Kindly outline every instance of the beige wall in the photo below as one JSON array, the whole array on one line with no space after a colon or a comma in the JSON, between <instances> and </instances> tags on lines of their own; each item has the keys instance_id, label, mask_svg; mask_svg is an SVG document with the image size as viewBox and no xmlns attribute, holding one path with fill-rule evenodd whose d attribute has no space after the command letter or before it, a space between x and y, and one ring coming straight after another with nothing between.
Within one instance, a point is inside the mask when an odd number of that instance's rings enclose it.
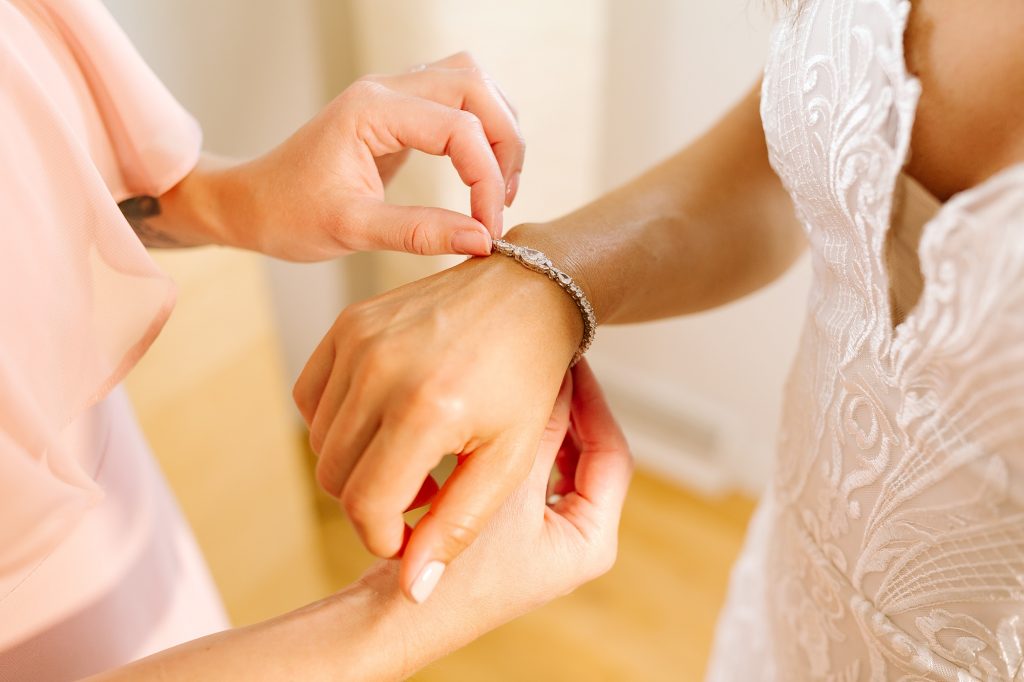
<instances>
[{"instance_id":1,"label":"beige wall","mask_svg":"<svg viewBox=\"0 0 1024 682\"><path fill-rule=\"evenodd\" d=\"M733 305L704 314L654 324L602 329L592 355L642 461L667 475L710 491L734 485L756 492L767 478L773 456L782 385L796 344L810 273L806 260L774 286ZM709 2L660 0L612 1L608 50L607 128L603 132L604 156L601 189L619 184L687 143L714 122L721 113L758 80L768 45L769 17L759 4L741 0ZM737 200L742 200L743 187L736 187Z\"/></svg>"},{"instance_id":2,"label":"beige wall","mask_svg":"<svg viewBox=\"0 0 1024 682\"><path fill-rule=\"evenodd\" d=\"M768 19L758 3L667 0L524 0L514 3L461 0L258 0L162 0L144 3L108 0L157 71L203 123L211 148L233 154L253 154L283 137L360 72L399 70L464 49L472 50L518 105L529 147L520 196L505 223L553 218L621 182L692 139L757 78L767 44ZM707 490L736 485L755 490L765 480L771 460L781 385L794 348L808 274L804 263L775 287L726 309L686 319L639 327L602 330L593 355L644 464ZM307 355L343 304L455 262L389 254L359 256L334 264L301 266L266 261L288 382L297 374ZM468 195L444 160L415 157L388 193L395 202L426 202L465 210Z\"/></svg>"},{"instance_id":3,"label":"beige wall","mask_svg":"<svg viewBox=\"0 0 1024 682\"><path fill-rule=\"evenodd\" d=\"M256 621L322 597L329 589L307 457L293 418L287 368L282 364L281 323L275 318L266 260L256 255L215 248L154 252L158 262L178 283L179 298L170 322L126 382L143 428L193 528L235 624ZM320 55L309 36L317 21L311 3L253 2L246 7L234 1L165 0L140 3L124 0L109 0L110 7L149 63L204 126L207 147L226 154L250 155L270 146L312 114L324 99ZM338 272L331 266L287 273L290 284L317 283L324 294L314 299L334 313L341 304ZM292 329L312 317L299 305ZM320 333L319 324L314 320L307 334Z\"/></svg>"},{"instance_id":4,"label":"beige wall","mask_svg":"<svg viewBox=\"0 0 1024 682\"><path fill-rule=\"evenodd\" d=\"M519 195L514 206L505 213L506 227L525 221L545 219L570 210L593 197L601 175L602 146L595 143L602 135L604 96L604 62L608 15L605 0L522 0L512 3L465 0L421 0L413 4L403 0L351 0L351 13L355 68L358 73L400 71L418 63L429 62L462 50L470 50L492 77L499 82L519 112L521 127L529 145ZM418 155L388 191L391 199L400 203L431 203L462 211L468 210L468 193L446 160ZM462 260L457 258L425 258L394 254L378 257L378 289L389 288Z\"/></svg>"},{"instance_id":5,"label":"beige wall","mask_svg":"<svg viewBox=\"0 0 1024 682\"><path fill-rule=\"evenodd\" d=\"M767 47L769 17L746 2L681 2L670 0L482 3L465 0L434 0L411 4L397 0L353 0L349 16L354 32L353 60L357 72L397 70L463 48L471 49L506 88L520 111L529 153L518 204L506 215L506 224L556 217L624 181L691 141L757 80ZM735 486L757 491L767 478L773 451L782 385L796 341L809 272L804 262L776 286L727 308L686 319L651 325L603 330L592 354L643 465L709 492ZM444 162L416 158L390 194L400 202L433 202L462 210L467 194ZM455 261L388 255L374 257L375 288L389 288Z\"/></svg>"},{"instance_id":6,"label":"beige wall","mask_svg":"<svg viewBox=\"0 0 1024 682\"><path fill-rule=\"evenodd\" d=\"M766 20L748 0L521 0L515 3L467 0L106 0L156 71L203 124L210 149L236 155L256 154L287 135L359 72L399 70L468 47L502 84L520 110L529 148L520 196L506 223L550 218L578 206L678 148L700 132L757 77L767 40ZM141 420L192 522L236 622L250 622L323 595L333 582L325 572L310 475L288 391L290 382L343 303L452 262L372 254L310 267L277 263L252 255L209 249L159 255L159 261L178 281L182 292L173 320L128 383ZM709 491L735 485L754 489L766 478L774 436L781 383L793 350L808 277L805 264L772 289L717 312L648 326L602 330L593 357L643 466ZM684 584L665 557L708 568L720 579L739 538L740 519L729 531L728 548L714 565L685 554L693 539L673 532L673 523L697 530L702 550L726 536L702 508L670 522L658 519L671 507L669 490L650 499L639 485L631 505L652 503L623 541L625 548L637 537L669 538L657 554L635 553L621 586L622 601L608 608L608 589L598 584L563 612L547 610L532 622L550 624L538 630L506 629L516 649L498 649L503 660L538 641L560 642L568 612L588 627L622 626L636 646L599 652L621 657L624 670L655 666L671 637L693 637L696 625L651 623L635 604L642 588L651 604L664 605L673 588L707 592L699 576ZM445 162L415 157L390 193L394 201L423 201L464 210L468 194ZM330 547L350 559L353 575L366 558L351 537L328 525ZM477 679L495 657L478 646L449 665L470 665L465 679ZM643 530L662 522L654 536ZM431 679L457 679L441 672Z\"/></svg>"}]
</instances>

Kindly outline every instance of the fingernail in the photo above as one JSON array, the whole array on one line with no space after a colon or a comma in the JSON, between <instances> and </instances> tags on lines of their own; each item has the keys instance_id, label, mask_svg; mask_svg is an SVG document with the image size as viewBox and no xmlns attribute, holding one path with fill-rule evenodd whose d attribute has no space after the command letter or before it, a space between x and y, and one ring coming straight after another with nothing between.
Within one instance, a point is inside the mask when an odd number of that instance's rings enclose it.
<instances>
[{"instance_id":1,"label":"fingernail","mask_svg":"<svg viewBox=\"0 0 1024 682\"><path fill-rule=\"evenodd\" d=\"M445 564L439 561L432 561L425 565L413 582L410 591L412 597L416 603L423 603L431 594L434 590L446 568Z\"/></svg>"},{"instance_id":2,"label":"fingernail","mask_svg":"<svg viewBox=\"0 0 1024 682\"><path fill-rule=\"evenodd\" d=\"M518 191L521 172L517 171L510 177L506 187L506 191L505 206L511 206Z\"/></svg>"},{"instance_id":3,"label":"fingernail","mask_svg":"<svg viewBox=\"0 0 1024 682\"><path fill-rule=\"evenodd\" d=\"M451 247L454 252L469 255L477 255L481 256L490 254L490 239L486 234L473 230L461 230L454 233L451 239Z\"/></svg>"},{"instance_id":4,"label":"fingernail","mask_svg":"<svg viewBox=\"0 0 1024 682\"><path fill-rule=\"evenodd\" d=\"M503 211L499 208L492 217L492 233L500 237L503 235Z\"/></svg>"}]
</instances>

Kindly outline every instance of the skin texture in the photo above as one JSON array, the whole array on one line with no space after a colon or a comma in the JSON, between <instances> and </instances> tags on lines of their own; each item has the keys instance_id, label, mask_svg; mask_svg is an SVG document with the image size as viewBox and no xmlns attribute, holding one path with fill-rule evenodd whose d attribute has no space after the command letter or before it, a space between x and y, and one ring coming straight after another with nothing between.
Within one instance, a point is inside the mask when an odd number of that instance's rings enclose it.
<instances>
[{"instance_id":1,"label":"skin texture","mask_svg":"<svg viewBox=\"0 0 1024 682\"><path fill-rule=\"evenodd\" d=\"M452 253L488 254L491 237L501 233L503 205L514 200L525 151L514 111L497 86L466 53L461 53L404 74L367 76L355 82L287 140L261 157L239 164L207 155L180 183L159 198L158 210L139 215L138 203L121 206L143 241L152 246L184 246L214 243L250 249L288 260L311 261L328 259L356 251L386 249L425 254ZM397 206L384 203L384 187L411 149L449 157L470 192L471 216L438 208Z\"/></svg>"},{"instance_id":2,"label":"skin texture","mask_svg":"<svg viewBox=\"0 0 1024 682\"><path fill-rule=\"evenodd\" d=\"M493 517L477 543L452 564L429 603L414 605L397 590L397 562L380 562L352 586L324 600L266 622L201 638L91 679L95 681L185 679L222 680L402 680L416 670L495 627L607 571L614 564L619 517L632 471L632 457L589 368L582 363L564 383L544 431L534 464L523 481ZM553 506L546 505L548 479L557 455L562 469L573 473L562 485L564 496Z\"/></svg>"},{"instance_id":3,"label":"skin texture","mask_svg":"<svg viewBox=\"0 0 1024 682\"><path fill-rule=\"evenodd\" d=\"M579 314L561 288L501 256L467 263L344 311L311 359L293 392L321 457L317 477L340 497L370 548L387 557L404 548L403 560L382 562L354 586L317 604L262 624L197 640L106 675L101 679L399 679L475 636L605 570L614 556L614 531L629 471L625 446L604 406L577 372L571 438L553 447L560 429L546 429L565 368L582 334ZM712 308L752 291L781 275L803 247L787 198L768 165L754 90L702 138L638 179L566 217L512 229L509 239L542 249L586 289L603 324L652 319ZM331 121L347 120L342 102L271 155L233 172L209 160L160 201L165 210L151 223L177 243L229 243L297 259L316 259L374 243L436 247L412 226L432 223L381 212L380 234L359 231L358 222L382 207L379 189L401 157L397 135L364 138L361 181L353 193L330 183L335 156L345 147L333 137ZM1024 4L1014 0L967 4L943 0L917 0L907 37L909 63L924 85L909 172L941 198L967 187L1022 159L1020 38ZM577 497L548 509L543 503L548 472L557 455L559 471L573 472ZM449 564L433 594L421 605L410 600L412 581L429 561ZM446 451L464 454L453 481L437 494L425 473ZM409 502L434 504L409 538L399 515ZM496 228L487 210L497 193L492 188L474 203L472 229ZM354 200L352 212L321 204L325 193ZM497 159L509 198L514 195L516 172ZM232 222L222 216L234 212L246 218ZM303 220L284 219L297 210Z\"/></svg>"},{"instance_id":4,"label":"skin texture","mask_svg":"<svg viewBox=\"0 0 1024 682\"><path fill-rule=\"evenodd\" d=\"M490 516L531 467L535 448L564 370L581 338L581 314L561 288L503 256L471 260L450 270L344 310L309 362L293 390L297 404L311 428L311 444L320 457L317 476L328 492L338 496L369 549L384 558L403 552L400 580L408 595L419 572L432 560L447 564L473 541ZM756 88L701 140L643 176L577 212L549 224L518 226L507 238L542 249L583 285L601 322L625 322L684 313L720 305L766 284L786 269L803 247L788 199L769 166L758 114ZM401 515L430 470L447 451L463 454L463 462L408 539ZM745 201L734 201L736 187L743 187Z\"/></svg>"},{"instance_id":5,"label":"skin texture","mask_svg":"<svg viewBox=\"0 0 1024 682\"><path fill-rule=\"evenodd\" d=\"M908 165L909 173L941 200L982 182L1007 166L1024 160L1024 11L1024 4L1018 0L994 0L984 3L963 3L952 0L914 0L906 37L908 68L921 80L922 92L913 133L912 153Z\"/></svg>"},{"instance_id":6,"label":"skin texture","mask_svg":"<svg viewBox=\"0 0 1024 682\"><path fill-rule=\"evenodd\" d=\"M327 490L338 494L370 550L384 556L403 551L401 579L406 591L429 561L448 562L471 543L486 519L528 468L532 450L504 447L502 439L539 434L544 412L531 406L550 404L560 379L556 362L568 360L580 339L580 318L566 295L555 285L497 256L470 262L344 311L294 387L295 400L312 428L312 441L321 458L318 473ZM578 281L589 296L601 323L635 322L694 312L722 305L771 282L789 267L804 246L788 197L769 167L755 88L716 125L692 145L630 183L574 213L550 222L515 227L507 239L541 250ZM914 134L909 172L942 199L977 183L1010 164L1024 160L1024 50L1024 2L1003 0L984 5L922 0L916 3L906 39L909 67L921 77L924 93ZM413 498L426 471L449 450L464 454L466 484L458 475L409 537L403 539L400 517L404 502Z\"/></svg>"}]
</instances>

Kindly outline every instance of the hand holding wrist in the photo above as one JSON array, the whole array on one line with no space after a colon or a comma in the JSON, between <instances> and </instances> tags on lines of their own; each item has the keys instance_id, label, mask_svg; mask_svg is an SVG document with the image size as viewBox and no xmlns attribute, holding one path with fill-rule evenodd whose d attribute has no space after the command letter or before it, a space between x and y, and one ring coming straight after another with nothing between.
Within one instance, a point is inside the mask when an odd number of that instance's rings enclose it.
<instances>
[{"instance_id":1,"label":"hand holding wrist","mask_svg":"<svg viewBox=\"0 0 1024 682\"><path fill-rule=\"evenodd\" d=\"M573 590L577 586L606 572L615 560L618 522L633 464L624 439L610 413L591 370L584 362L568 376L560 391L526 480L511 494L485 528L478 541L451 563L430 599L420 605L410 602L397 586L398 562L388 560L374 565L355 586L357 598L368 599L376 616L371 629L383 635L377 645L394 664L400 660L402 665L384 669L389 680L399 666L405 676L511 620ZM560 457L559 471L575 473L558 479L553 489L562 499L548 507L549 478L556 456ZM570 418L575 431L567 434Z\"/></svg>"}]
</instances>

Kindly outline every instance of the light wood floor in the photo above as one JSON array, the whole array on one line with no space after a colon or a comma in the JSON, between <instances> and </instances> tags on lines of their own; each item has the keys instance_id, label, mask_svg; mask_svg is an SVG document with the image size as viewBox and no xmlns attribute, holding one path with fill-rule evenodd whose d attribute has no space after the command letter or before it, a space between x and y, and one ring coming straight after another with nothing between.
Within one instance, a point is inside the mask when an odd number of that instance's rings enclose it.
<instances>
[{"instance_id":1,"label":"light wood floor","mask_svg":"<svg viewBox=\"0 0 1024 682\"><path fill-rule=\"evenodd\" d=\"M227 251L201 250L159 255L160 263L179 281L179 304L167 328L127 383L145 431L193 527L234 622L242 625L303 605L354 579L370 561L334 503L314 490L311 461L288 399L263 273L256 258ZM610 574L537 612L504 627L416 675L417 682L556 680L688 681L702 678L718 608L722 603L730 565L738 551L753 502L737 496L711 502L638 471L631 490L622 525L619 562Z\"/></svg>"},{"instance_id":2,"label":"light wood floor","mask_svg":"<svg viewBox=\"0 0 1024 682\"><path fill-rule=\"evenodd\" d=\"M702 679L711 644L715 620L725 595L729 569L738 552L754 502L738 495L709 501L641 471L634 477L622 522L618 563L610 573L536 612L507 625L437 663L412 678L418 682L452 682L486 680L496 682L531 680L679 682ZM371 560L332 500L318 497L330 573L338 587L356 578Z\"/></svg>"}]
</instances>

